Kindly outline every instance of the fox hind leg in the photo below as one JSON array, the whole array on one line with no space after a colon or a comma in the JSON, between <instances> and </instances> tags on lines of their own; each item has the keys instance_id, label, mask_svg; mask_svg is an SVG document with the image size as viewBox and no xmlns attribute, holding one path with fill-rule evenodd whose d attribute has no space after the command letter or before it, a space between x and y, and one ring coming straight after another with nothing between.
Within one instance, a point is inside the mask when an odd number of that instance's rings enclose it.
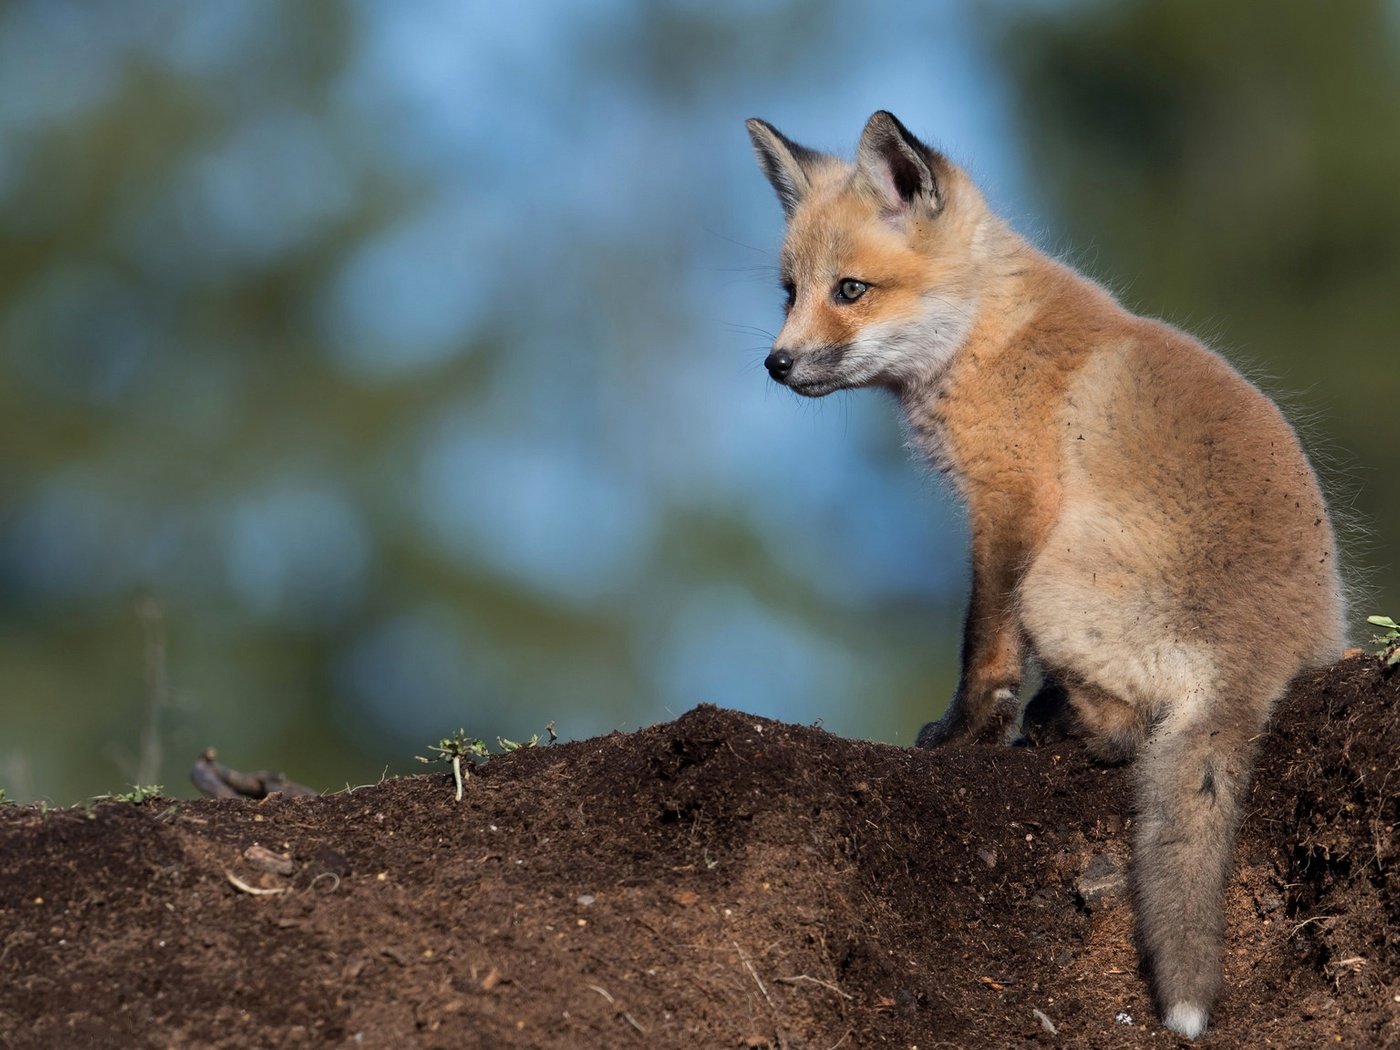
<instances>
[{"instance_id":1,"label":"fox hind leg","mask_svg":"<svg viewBox=\"0 0 1400 1050\"><path fill-rule=\"evenodd\" d=\"M1111 764L1126 762L1136 754L1147 737L1147 718L1142 710L1102 688L1086 683L1073 682L1066 687L1069 705L1075 723L1086 738L1086 744L1092 756L1099 761Z\"/></svg>"},{"instance_id":2,"label":"fox hind leg","mask_svg":"<svg viewBox=\"0 0 1400 1050\"><path fill-rule=\"evenodd\" d=\"M1043 684L1026 706L1023 732L1035 743L1049 743L1071 736L1083 736L1090 754L1099 761L1111 764L1125 762L1137 752L1147 735L1148 719L1144 713L1112 693L1067 673L1047 671Z\"/></svg>"}]
</instances>

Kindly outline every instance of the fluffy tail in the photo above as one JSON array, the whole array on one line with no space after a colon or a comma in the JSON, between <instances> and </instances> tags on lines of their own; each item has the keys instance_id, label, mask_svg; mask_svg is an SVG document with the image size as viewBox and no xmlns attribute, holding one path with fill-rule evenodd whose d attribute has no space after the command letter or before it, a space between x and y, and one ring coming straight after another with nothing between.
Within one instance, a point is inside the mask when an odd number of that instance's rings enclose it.
<instances>
[{"instance_id":1,"label":"fluffy tail","mask_svg":"<svg viewBox=\"0 0 1400 1050\"><path fill-rule=\"evenodd\" d=\"M1137 761L1138 829L1134 860L1138 934L1165 1026L1191 1039L1202 1035L1220 986L1224 919L1224 893L1255 750L1253 741L1263 727L1270 704L1249 711L1250 704L1190 717L1170 716L1157 728Z\"/></svg>"}]
</instances>

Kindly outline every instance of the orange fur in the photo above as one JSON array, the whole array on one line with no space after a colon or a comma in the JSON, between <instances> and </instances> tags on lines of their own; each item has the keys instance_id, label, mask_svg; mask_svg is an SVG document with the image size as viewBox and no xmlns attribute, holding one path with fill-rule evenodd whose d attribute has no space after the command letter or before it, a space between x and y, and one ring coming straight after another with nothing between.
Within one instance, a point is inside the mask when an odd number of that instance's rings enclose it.
<instances>
[{"instance_id":1,"label":"orange fur","mask_svg":"<svg viewBox=\"0 0 1400 1050\"><path fill-rule=\"evenodd\" d=\"M1277 698L1300 670L1336 658L1344 645L1343 604L1333 532L1317 481L1292 430L1276 407L1218 356L1170 325L1133 316L1100 286L1036 251L995 216L965 174L881 112L866 125L853 165L801 148L759 120L748 123L754 145L789 214L781 266L794 298L767 365L776 380L812 397L848 387L882 387L896 395L915 443L951 479L967 507L971 527L973 580L959 687L947 712L920 732L919 744L1014 739L1021 729L1023 663L1032 655L1100 757L1120 760L1137 752L1139 838L1135 858L1139 932L1166 1023L1188 1037L1201 1034L1218 989L1223 886L1255 743Z\"/></svg>"}]
</instances>

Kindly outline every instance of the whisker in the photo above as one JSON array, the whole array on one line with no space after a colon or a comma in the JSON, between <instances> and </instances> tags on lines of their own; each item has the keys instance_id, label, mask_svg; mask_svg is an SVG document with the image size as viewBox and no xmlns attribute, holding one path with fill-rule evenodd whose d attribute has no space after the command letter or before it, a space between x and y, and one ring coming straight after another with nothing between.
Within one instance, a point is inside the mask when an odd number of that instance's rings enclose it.
<instances>
[{"instance_id":1,"label":"whisker","mask_svg":"<svg viewBox=\"0 0 1400 1050\"><path fill-rule=\"evenodd\" d=\"M776 339L776 334L770 331L757 326L736 324L727 324L726 327L733 333L739 335L745 335L759 337L771 342Z\"/></svg>"},{"instance_id":2,"label":"whisker","mask_svg":"<svg viewBox=\"0 0 1400 1050\"><path fill-rule=\"evenodd\" d=\"M761 275L776 277L781 273L781 268L776 265L763 264L765 265L725 267L714 267L712 272L752 275Z\"/></svg>"},{"instance_id":3,"label":"whisker","mask_svg":"<svg viewBox=\"0 0 1400 1050\"><path fill-rule=\"evenodd\" d=\"M743 248L754 253L771 257L773 253L772 249L761 248L738 240L720 233L712 228L701 226L703 232L707 235L735 246Z\"/></svg>"}]
</instances>

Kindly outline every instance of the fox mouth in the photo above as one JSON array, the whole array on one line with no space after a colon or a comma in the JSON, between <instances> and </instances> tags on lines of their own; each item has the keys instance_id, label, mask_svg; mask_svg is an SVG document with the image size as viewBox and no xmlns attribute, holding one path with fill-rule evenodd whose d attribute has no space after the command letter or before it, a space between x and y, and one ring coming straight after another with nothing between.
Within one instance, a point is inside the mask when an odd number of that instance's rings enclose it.
<instances>
[{"instance_id":1,"label":"fox mouth","mask_svg":"<svg viewBox=\"0 0 1400 1050\"><path fill-rule=\"evenodd\" d=\"M833 380L827 379L815 379L801 380L789 379L782 384L800 395L808 397L820 397L832 392L839 388L840 384Z\"/></svg>"},{"instance_id":2,"label":"fox mouth","mask_svg":"<svg viewBox=\"0 0 1400 1050\"><path fill-rule=\"evenodd\" d=\"M848 347L843 345L827 345L807 352L793 361L789 355L776 350L767 362L770 374L775 381L801 395L809 397L819 397L841 388L840 366Z\"/></svg>"}]
</instances>

